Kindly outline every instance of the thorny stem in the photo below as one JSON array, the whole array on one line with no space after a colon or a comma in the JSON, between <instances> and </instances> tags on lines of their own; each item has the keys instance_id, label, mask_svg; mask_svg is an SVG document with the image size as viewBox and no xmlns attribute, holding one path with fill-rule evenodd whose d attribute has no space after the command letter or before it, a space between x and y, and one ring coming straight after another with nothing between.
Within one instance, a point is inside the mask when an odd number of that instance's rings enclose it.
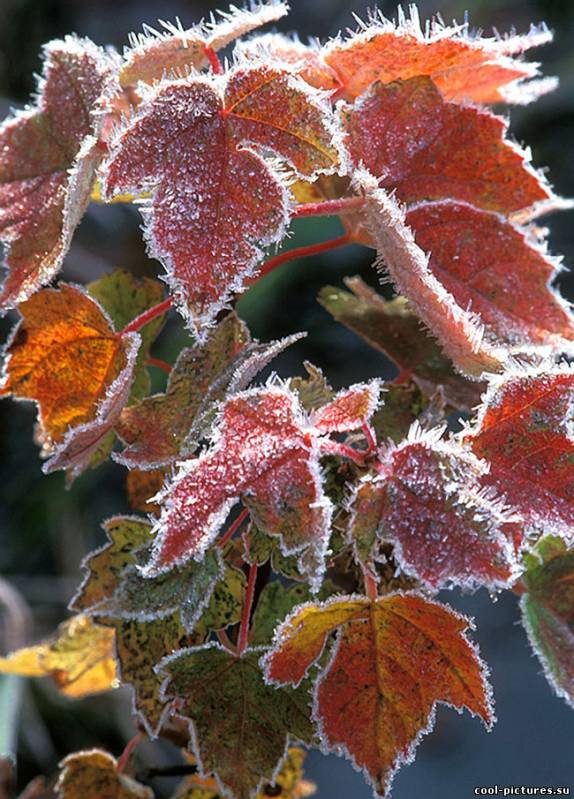
<instances>
[{"instance_id":1,"label":"thorny stem","mask_svg":"<svg viewBox=\"0 0 574 799\"><path fill-rule=\"evenodd\" d=\"M148 356L146 359L146 363L151 366L153 366L160 369L168 374L170 374L172 370L172 366L166 362L160 359L154 357Z\"/></svg>"},{"instance_id":2,"label":"thorny stem","mask_svg":"<svg viewBox=\"0 0 574 799\"><path fill-rule=\"evenodd\" d=\"M243 653L247 647L249 631L249 625L253 601L258 568L257 564L251 564L249 570L248 580L240 627L238 642L238 650L239 654Z\"/></svg>"},{"instance_id":3,"label":"thorny stem","mask_svg":"<svg viewBox=\"0 0 574 799\"><path fill-rule=\"evenodd\" d=\"M206 57L211 67L214 74L223 74L223 68L219 58L216 53L212 48L208 46L204 46L203 50Z\"/></svg>"},{"instance_id":4,"label":"thorny stem","mask_svg":"<svg viewBox=\"0 0 574 799\"><path fill-rule=\"evenodd\" d=\"M249 515L249 509L244 508L241 512L233 522L224 534L219 540L217 544L218 548L223 548L233 535L239 528L247 518Z\"/></svg>"},{"instance_id":5,"label":"thorny stem","mask_svg":"<svg viewBox=\"0 0 574 799\"><path fill-rule=\"evenodd\" d=\"M128 324L120 334L123 335L133 332L138 332L143 327L157 317L160 316L169 310L173 303L173 297L168 297L167 299L149 309L137 317Z\"/></svg>"},{"instance_id":6,"label":"thorny stem","mask_svg":"<svg viewBox=\"0 0 574 799\"><path fill-rule=\"evenodd\" d=\"M282 253L271 259L265 263L257 275L253 277L250 283L254 283L271 272L277 267L289 261L310 256L335 249L349 244L352 236L348 233L339 237L324 242L292 249Z\"/></svg>"},{"instance_id":7,"label":"thorny stem","mask_svg":"<svg viewBox=\"0 0 574 799\"><path fill-rule=\"evenodd\" d=\"M377 583L375 578L368 570L364 569L363 574L365 585L366 594L369 599L373 601L377 600L378 592Z\"/></svg>"},{"instance_id":8,"label":"thorny stem","mask_svg":"<svg viewBox=\"0 0 574 799\"><path fill-rule=\"evenodd\" d=\"M363 208L366 200L362 197L356 196L314 203L307 203L297 206L292 212L292 217L325 216L332 216L341 214L354 212Z\"/></svg>"},{"instance_id":9,"label":"thorny stem","mask_svg":"<svg viewBox=\"0 0 574 799\"><path fill-rule=\"evenodd\" d=\"M139 732L129 740L124 749L117 762L117 772L121 773L125 771L127 767L135 749L143 739L145 735L141 732Z\"/></svg>"}]
</instances>

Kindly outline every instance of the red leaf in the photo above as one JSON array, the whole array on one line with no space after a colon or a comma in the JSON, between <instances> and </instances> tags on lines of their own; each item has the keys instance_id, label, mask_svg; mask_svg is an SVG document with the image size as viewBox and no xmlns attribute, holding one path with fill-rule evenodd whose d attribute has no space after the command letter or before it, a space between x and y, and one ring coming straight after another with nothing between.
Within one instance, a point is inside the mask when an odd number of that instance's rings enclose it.
<instances>
[{"instance_id":1,"label":"red leaf","mask_svg":"<svg viewBox=\"0 0 574 799\"><path fill-rule=\"evenodd\" d=\"M406 223L405 213L390 196L377 186L377 181L365 172L359 171L357 175L357 184L361 186L367 199L366 216L379 252L379 266L387 270L400 293L406 296L420 319L436 337L446 353L458 369L468 376L481 377L484 373L501 371L509 353L507 348L492 345L485 339L480 317L459 305L429 268L428 257L416 242L413 233Z\"/></svg>"},{"instance_id":2,"label":"red leaf","mask_svg":"<svg viewBox=\"0 0 574 799\"><path fill-rule=\"evenodd\" d=\"M220 79L192 78L160 83L115 142L107 168L105 189L109 197L119 192L151 190L153 195L145 216L151 253L164 262L172 291L194 330L209 324L234 293L241 290L268 245L282 240L288 218L287 183L256 151L273 151L305 178L336 169L339 154L332 144L333 130L328 109L306 84L287 71L264 65L259 67L239 66Z\"/></svg>"},{"instance_id":3,"label":"red leaf","mask_svg":"<svg viewBox=\"0 0 574 799\"><path fill-rule=\"evenodd\" d=\"M435 17L423 30L416 6L411 5L409 19L399 6L397 24L378 14L370 14L368 24L361 24L358 32L345 40L336 39L325 47L323 54L325 63L330 66L345 89L345 96L350 99L358 97L375 81L387 83L400 79L404 80L419 75L428 75L436 84L447 99L485 103L511 102L524 105L556 87L555 79L531 80L539 75L537 64L525 62L519 58L524 51L551 41L552 35L545 26L533 27L527 35L514 35L504 38L483 38L470 31L467 24L447 27Z\"/></svg>"},{"instance_id":4,"label":"red leaf","mask_svg":"<svg viewBox=\"0 0 574 799\"><path fill-rule=\"evenodd\" d=\"M367 383L355 385L338 393L332 400L314 413L312 417L313 423L320 432L340 432L356 430L369 421L378 406L381 389L380 381L374 380Z\"/></svg>"},{"instance_id":5,"label":"red leaf","mask_svg":"<svg viewBox=\"0 0 574 799\"><path fill-rule=\"evenodd\" d=\"M283 387L270 387L263 389L254 389L235 396L225 403L217 436L211 448L197 458L183 463L174 481L163 493L165 504L158 526L158 534L147 574L159 574L192 557L199 558L219 533L231 508L241 499L249 508L257 524L269 534L280 536L283 553L290 554L310 549L316 557L304 551L302 557L311 559L313 568L320 574L325 547L328 540L331 506L323 491L319 467L318 445L294 395ZM310 562L306 559L304 570L308 570Z\"/></svg>"},{"instance_id":6,"label":"red leaf","mask_svg":"<svg viewBox=\"0 0 574 799\"><path fill-rule=\"evenodd\" d=\"M571 541L574 523L574 442L571 432L574 389L574 373L568 365L545 365L539 368L513 369L492 380L476 422L464 435L464 442L471 446L476 455L490 463L490 472L483 479L483 483L495 488L520 517L526 538L546 534L560 535Z\"/></svg>"},{"instance_id":7,"label":"red leaf","mask_svg":"<svg viewBox=\"0 0 574 799\"><path fill-rule=\"evenodd\" d=\"M285 3L272 0L268 2L264 1L253 5L248 9L241 9L234 7L228 12L215 11L219 19L212 15L210 22L197 25L189 29L184 29L179 21L176 25L160 22L164 30L158 31L144 24L144 34L131 34L130 39L131 48L125 53L125 60L120 76L121 86L126 87L135 84L139 81L150 83L160 80L167 74L182 74L185 70L205 68L208 63L206 50L217 51L225 47L233 41L262 26L278 20L287 14L289 8Z\"/></svg>"},{"instance_id":8,"label":"red leaf","mask_svg":"<svg viewBox=\"0 0 574 799\"><path fill-rule=\"evenodd\" d=\"M357 101L347 116L348 145L355 164L361 164L373 175L379 178L379 186L395 191L399 199L410 204L423 201L458 200L486 210L507 214L520 211L522 216L547 210L557 202L546 182L527 165L527 155L504 139L507 126L505 121L485 110L445 101L429 77L421 76L388 84L377 83Z\"/></svg>"},{"instance_id":9,"label":"red leaf","mask_svg":"<svg viewBox=\"0 0 574 799\"><path fill-rule=\"evenodd\" d=\"M351 503L350 538L360 540L364 535L363 527L367 521L380 540L394 543L394 557L405 573L418 579L429 589L434 590L454 584L474 588L484 585L492 587L506 587L517 574L513 543L507 538L511 528L506 526L515 520L493 491L484 488L483 479L488 467L455 442L440 441L441 430L423 434L416 426L406 440L381 455L377 467L378 477L367 476L358 484L356 494Z\"/></svg>"},{"instance_id":10,"label":"red leaf","mask_svg":"<svg viewBox=\"0 0 574 799\"><path fill-rule=\"evenodd\" d=\"M334 599L318 605L309 603L296 609L277 630L274 647L262 660L269 679L278 684L298 683L307 668L320 657L329 635L339 629L338 642L332 655L315 685L314 715L319 727L324 749L347 757L364 772L377 794L385 794L397 769L412 760L421 737L432 729L437 702L445 702L460 710L465 707L491 725L493 714L484 666L464 633L470 622L443 605L423 599L420 595L393 593L374 601L355 596Z\"/></svg>"},{"instance_id":11,"label":"red leaf","mask_svg":"<svg viewBox=\"0 0 574 799\"><path fill-rule=\"evenodd\" d=\"M44 65L36 107L17 113L0 127L0 240L7 246L6 265L10 271L0 292L0 306L11 308L24 301L42 285L48 283L61 267L74 230L88 204L95 172L101 157L96 143L101 121L95 112L101 111L102 101L114 88L113 60L89 40L68 37L48 43L44 50Z\"/></svg>"}]
</instances>

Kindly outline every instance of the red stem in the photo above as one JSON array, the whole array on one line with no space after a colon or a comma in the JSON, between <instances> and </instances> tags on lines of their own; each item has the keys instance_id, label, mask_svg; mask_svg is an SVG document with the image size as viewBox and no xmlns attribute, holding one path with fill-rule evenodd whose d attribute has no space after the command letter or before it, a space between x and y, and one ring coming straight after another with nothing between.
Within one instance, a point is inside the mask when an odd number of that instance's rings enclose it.
<instances>
[{"instance_id":1,"label":"red stem","mask_svg":"<svg viewBox=\"0 0 574 799\"><path fill-rule=\"evenodd\" d=\"M364 466L366 453L358 451L351 447L341 443L334 441L331 439L324 439L320 444L321 452L325 454L337 455L351 460L359 466Z\"/></svg>"},{"instance_id":2,"label":"red stem","mask_svg":"<svg viewBox=\"0 0 574 799\"><path fill-rule=\"evenodd\" d=\"M252 284L272 271L277 267L289 261L310 256L335 249L346 245L350 242L352 234L348 233L337 238L315 244L292 249L279 254L265 263L257 275L250 280L249 284Z\"/></svg>"},{"instance_id":3,"label":"red stem","mask_svg":"<svg viewBox=\"0 0 574 799\"><path fill-rule=\"evenodd\" d=\"M121 333L121 335L137 331L157 317L160 316L169 310L173 303L173 297L168 297L167 299L155 306L142 313L126 326Z\"/></svg>"},{"instance_id":4,"label":"red stem","mask_svg":"<svg viewBox=\"0 0 574 799\"><path fill-rule=\"evenodd\" d=\"M250 564L247 587L240 626L238 642L238 650L239 654L243 653L247 647L249 631L249 626L256 582L258 568L257 564Z\"/></svg>"},{"instance_id":5,"label":"red stem","mask_svg":"<svg viewBox=\"0 0 574 799\"><path fill-rule=\"evenodd\" d=\"M217 545L221 549L239 528L247 518L249 515L249 509L244 508L227 530L224 534L219 540Z\"/></svg>"},{"instance_id":6,"label":"red stem","mask_svg":"<svg viewBox=\"0 0 574 799\"><path fill-rule=\"evenodd\" d=\"M333 200L329 200L321 202L301 204L294 209L291 214L292 217L323 216L330 216L354 212L362 209L365 204L365 198L357 196Z\"/></svg>"},{"instance_id":7,"label":"red stem","mask_svg":"<svg viewBox=\"0 0 574 799\"><path fill-rule=\"evenodd\" d=\"M171 365L164 361L160 359L154 357L148 356L146 359L146 363L151 366L158 368L169 374L171 373L172 369Z\"/></svg>"},{"instance_id":8,"label":"red stem","mask_svg":"<svg viewBox=\"0 0 574 799\"><path fill-rule=\"evenodd\" d=\"M375 433L372 427L367 423L362 424L362 430L365 437L367 441L368 447L366 454L370 455L376 450L377 446L377 442Z\"/></svg>"},{"instance_id":9,"label":"red stem","mask_svg":"<svg viewBox=\"0 0 574 799\"><path fill-rule=\"evenodd\" d=\"M117 762L116 769L118 773L124 772L127 767L135 749L144 738L144 733L138 732L133 738L129 740L124 749Z\"/></svg>"},{"instance_id":10,"label":"red stem","mask_svg":"<svg viewBox=\"0 0 574 799\"><path fill-rule=\"evenodd\" d=\"M373 601L377 600L378 594L378 590L377 583L375 577L364 568L363 572L366 594L369 599Z\"/></svg>"},{"instance_id":11,"label":"red stem","mask_svg":"<svg viewBox=\"0 0 574 799\"><path fill-rule=\"evenodd\" d=\"M223 68L219 58L214 50L208 46L204 46L204 53L211 67L214 74L223 74Z\"/></svg>"}]
</instances>

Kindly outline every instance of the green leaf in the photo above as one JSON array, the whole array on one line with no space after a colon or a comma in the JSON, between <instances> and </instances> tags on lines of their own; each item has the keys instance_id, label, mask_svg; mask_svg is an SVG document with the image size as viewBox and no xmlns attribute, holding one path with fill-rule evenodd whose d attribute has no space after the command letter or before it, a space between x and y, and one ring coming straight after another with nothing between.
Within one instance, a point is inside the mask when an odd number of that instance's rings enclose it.
<instances>
[{"instance_id":1,"label":"green leaf","mask_svg":"<svg viewBox=\"0 0 574 799\"><path fill-rule=\"evenodd\" d=\"M308 685L304 684L297 689L285 688L277 689L266 683L258 662L262 651L248 650L239 658L214 643L203 647L183 650L168 657L160 664L160 669L169 676L163 689L166 699L177 700L180 714L190 719L196 759L202 764L204 774L214 773L235 799L248 799L264 781L272 782L278 765L284 756L289 735L305 743L314 739Z\"/></svg>"}]
</instances>

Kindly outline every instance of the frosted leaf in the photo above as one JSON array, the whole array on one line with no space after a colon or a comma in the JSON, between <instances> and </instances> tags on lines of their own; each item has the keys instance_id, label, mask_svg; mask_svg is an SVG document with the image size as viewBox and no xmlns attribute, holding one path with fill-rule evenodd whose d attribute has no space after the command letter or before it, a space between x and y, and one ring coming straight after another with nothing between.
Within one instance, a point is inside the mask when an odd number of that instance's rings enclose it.
<instances>
[{"instance_id":1,"label":"frosted leaf","mask_svg":"<svg viewBox=\"0 0 574 799\"><path fill-rule=\"evenodd\" d=\"M229 512L240 499L249 509L257 525L271 535L279 536L284 554L291 554L310 549L317 554L316 572L309 577L315 584L320 578L330 527L331 505L323 491L319 462L318 442L294 395L279 386L253 389L233 397L225 403L220 424L212 446L197 458L184 462L174 480L159 497L164 505L157 527L157 538L150 563L145 567L148 575L161 573L193 557L199 559L221 530Z\"/></svg>"},{"instance_id":2,"label":"frosted leaf","mask_svg":"<svg viewBox=\"0 0 574 799\"><path fill-rule=\"evenodd\" d=\"M175 301L200 339L233 294L243 290L247 278L253 274L266 246L282 240L288 219L287 186L275 167L258 154L270 152L287 162L298 174L307 177L336 170L339 160L338 148L332 145L334 121L324 100L291 72L265 65L257 67L238 66L214 82L201 77L158 83L138 113L116 137L107 165L104 190L108 198L120 192L150 190L152 197L143 209L150 253L164 263Z\"/></svg>"},{"instance_id":3,"label":"frosted leaf","mask_svg":"<svg viewBox=\"0 0 574 799\"><path fill-rule=\"evenodd\" d=\"M143 34L131 34L130 39L131 48L126 49L120 77L122 87L134 86L139 80L148 83L161 80L167 75L175 75L207 67L209 62L206 53L207 49L217 52L235 40L260 27L278 20L288 13L288 5L278 0L265 0L253 4L248 8L231 7L229 12L216 11L209 20L187 29L183 27L178 19L175 24L160 21L161 30L156 30L145 24Z\"/></svg>"},{"instance_id":4,"label":"frosted leaf","mask_svg":"<svg viewBox=\"0 0 574 799\"><path fill-rule=\"evenodd\" d=\"M356 33L350 32L346 39L339 37L327 44L323 51L324 62L331 67L344 87L347 99L356 98L375 82L387 83L427 74L437 85L447 99L480 103L512 102L524 104L555 88L558 83L553 79L539 79L538 64L524 61L521 57L524 52L552 41L552 34L545 25L533 26L527 34L519 35L484 37L470 29L468 24L446 26L437 16L422 26L416 5L410 4L408 17L399 6L396 22L386 19L380 12L371 12L366 23L360 23Z\"/></svg>"},{"instance_id":5,"label":"frosted leaf","mask_svg":"<svg viewBox=\"0 0 574 799\"><path fill-rule=\"evenodd\" d=\"M341 391L328 403L313 413L312 420L317 429L323 432L340 432L356 430L369 421L378 407L381 390L380 380L373 380L368 383L357 384Z\"/></svg>"},{"instance_id":6,"label":"frosted leaf","mask_svg":"<svg viewBox=\"0 0 574 799\"><path fill-rule=\"evenodd\" d=\"M95 172L101 159L97 141L102 122L102 105L115 89L115 60L87 39L69 36L62 40L54 40L45 46L43 72L39 82L36 106L16 113L0 126L0 239L6 247L5 265L9 271L0 294L0 305L6 310L26 300L41 286L47 284L59 270L70 244L73 233L89 201Z\"/></svg>"}]
</instances>

